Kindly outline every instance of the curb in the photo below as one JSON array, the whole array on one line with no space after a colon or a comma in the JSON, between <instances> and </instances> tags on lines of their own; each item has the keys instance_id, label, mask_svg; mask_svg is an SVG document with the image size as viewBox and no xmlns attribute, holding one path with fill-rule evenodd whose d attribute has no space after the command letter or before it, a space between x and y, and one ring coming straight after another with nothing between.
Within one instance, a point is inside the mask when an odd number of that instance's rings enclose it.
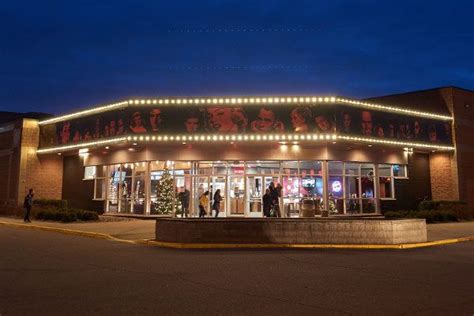
<instances>
[{"instance_id":1,"label":"curb","mask_svg":"<svg viewBox=\"0 0 474 316\"><path fill-rule=\"evenodd\" d=\"M373 249L379 250L386 249L410 249L421 248L445 245L470 241L474 241L474 236L455 238L421 243L399 244L389 245L367 244L244 244L206 243L185 243L165 242L153 240L129 240L117 238L109 234L92 232L77 230L28 224L6 222L0 221L0 225L15 228L22 228L47 231L92 238L108 240L132 244L137 244L161 247L161 248L182 249L358 249L362 250Z\"/></svg>"},{"instance_id":2,"label":"curb","mask_svg":"<svg viewBox=\"0 0 474 316\"><path fill-rule=\"evenodd\" d=\"M145 243L163 248L182 249L354 249L361 250L374 249L378 250L389 249L407 249L422 248L445 245L470 241L474 241L474 236L466 237L427 242L406 244L383 245L375 244L246 244L202 243L183 243L165 242L153 240L146 240Z\"/></svg>"}]
</instances>

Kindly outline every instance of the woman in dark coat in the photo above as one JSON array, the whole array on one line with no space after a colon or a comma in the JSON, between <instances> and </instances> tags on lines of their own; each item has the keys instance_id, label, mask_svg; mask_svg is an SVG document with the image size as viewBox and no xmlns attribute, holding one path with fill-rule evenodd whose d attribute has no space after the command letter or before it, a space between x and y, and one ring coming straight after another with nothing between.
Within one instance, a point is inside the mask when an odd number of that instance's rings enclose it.
<instances>
[{"instance_id":1,"label":"woman in dark coat","mask_svg":"<svg viewBox=\"0 0 474 316\"><path fill-rule=\"evenodd\" d=\"M215 216L217 219L220 209L220 203L222 199L222 197L220 194L220 189L217 189L215 193L214 192L213 204L212 209L215 210Z\"/></svg>"}]
</instances>

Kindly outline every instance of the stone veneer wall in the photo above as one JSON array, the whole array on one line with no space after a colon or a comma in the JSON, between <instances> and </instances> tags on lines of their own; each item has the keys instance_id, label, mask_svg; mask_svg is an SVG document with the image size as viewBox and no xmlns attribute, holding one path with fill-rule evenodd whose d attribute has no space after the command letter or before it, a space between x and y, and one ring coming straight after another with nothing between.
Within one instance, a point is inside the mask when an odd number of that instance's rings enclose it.
<instances>
[{"instance_id":1,"label":"stone veneer wall","mask_svg":"<svg viewBox=\"0 0 474 316\"><path fill-rule=\"evenodd\" d=\"M164 242L191 243L214 243L285 244L392 244L426 242L427 236L426 223L424 219L393 220L373 219L239 219L156 219L156 240Z\"/></svg>"},{"instance_id":2,"label":"stone veneer wall","mask_svg":"<svg viewBox=\"0 0 474 316\"><path fill-rule=\"evenodd\" d=\"M19 205L23 203L23 198L31 187L35 190L35 198L52 199L62 199L63 164L63 157L55 154L47 155L37 155L36 152L39 142L39 128L38 121L33 119L24 119L21 134L21 151L19 169L18 200Z\"/></svg>"}]
</instances>

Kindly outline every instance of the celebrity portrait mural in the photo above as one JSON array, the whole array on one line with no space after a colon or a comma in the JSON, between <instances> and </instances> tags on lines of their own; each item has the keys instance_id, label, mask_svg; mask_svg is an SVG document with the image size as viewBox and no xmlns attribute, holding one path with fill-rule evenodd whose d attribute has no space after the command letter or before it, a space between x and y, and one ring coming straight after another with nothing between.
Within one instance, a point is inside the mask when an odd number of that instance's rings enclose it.
<instances>
[{"instance_id":1,"label":"celebrity portrait mural","mask_svg":"<svg viewBox=\"0 0 474 316\"><path fill-rule=\"evenodd\" d=\"M285 132L285 124L277 117L277 113L270 107L260 107L257 114L256 119L251 121L251 131L256 133L263 132L261 133L280 132Z\"/></svg>"},{"instance_id":2,"label":"celebrity portrait mural","mask_svg":"<svg viewBox=\"0 0 474 316\"><path fill-rule=\"evenodd\" d=\"M221 105L197 106L132 106L127 108L41 126L41 146L52 146L83 142L126 135L167 134L217 133L221 134L248 133L336 133L359 136L437 143L451 143L451 123L439 120L428 119L361 108L331 104L306 105L284 104L273 105L267 104L235 106Z\"/></svg>"},{"instance_id":3,"label":"celebrity portrait mural","mask_svg":"<svg viewBox=\"0 0 474 316\"><path fill-rule=\"evenodd\" d=\"M346 107L339 107L337 118L337 132L344 134L361 135L361 136L402 140L436 143L444 143L448 144L452 143L450 122L441 121L430 119L401 115L387 112L375 111L363 109Z\"/></svg>"}]
</instances>

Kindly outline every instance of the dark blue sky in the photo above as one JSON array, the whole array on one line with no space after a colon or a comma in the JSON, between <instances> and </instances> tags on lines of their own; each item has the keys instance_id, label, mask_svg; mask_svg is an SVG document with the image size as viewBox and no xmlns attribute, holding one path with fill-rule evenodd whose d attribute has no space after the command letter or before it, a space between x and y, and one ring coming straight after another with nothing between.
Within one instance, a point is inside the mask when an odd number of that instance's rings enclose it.
<instances>
[{"instance_id":1,"label":"dark blue sky","mask_svg":"<svg viewBox=\"0 0 474 316\"><path fill-rule=\"evenodd\" d=\"M0 111L39 111L61 114L94 105L133 97L252 94L333 94L359 98L450 85L474 89L474 1L243 1L178 1L20 1L3 1L0 5Z\"/></svg>"}]
</instances>

